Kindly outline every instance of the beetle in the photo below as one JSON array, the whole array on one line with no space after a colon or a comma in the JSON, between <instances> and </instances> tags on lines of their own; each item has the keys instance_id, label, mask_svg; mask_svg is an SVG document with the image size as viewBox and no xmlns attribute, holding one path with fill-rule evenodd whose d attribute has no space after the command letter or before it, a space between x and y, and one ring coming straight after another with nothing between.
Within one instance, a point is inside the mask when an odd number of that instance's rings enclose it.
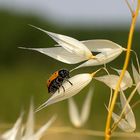
<instances>
[{"instance_id":1,"label":"beetle","mask_svg":"<svg viewBox=\"0 0 140 140\"><path fill-rule=\"evenodd\" d=\"M53 73L47 81L48 94L49 93L53 94L58 90L59 93L59 88L62 87L65 93L65 89L63 85L62 85L64 81L68 81L72 86L72 83L67 79L70 78L69 71L65 69L61 69Z\"/></svg>"}]
</instances>

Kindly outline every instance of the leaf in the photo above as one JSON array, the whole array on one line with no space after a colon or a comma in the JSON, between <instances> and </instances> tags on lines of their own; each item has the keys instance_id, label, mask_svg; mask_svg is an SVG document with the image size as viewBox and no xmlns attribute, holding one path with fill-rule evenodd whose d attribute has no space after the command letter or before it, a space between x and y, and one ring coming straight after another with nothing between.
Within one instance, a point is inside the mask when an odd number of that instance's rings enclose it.
<instances>
[{"instance_id":1,"label":"leaf","mask_svg":"<svg viewBox=\"0 0 140 140\"><path fill-rule=\"evenodd\" d=\"M75 54L69 52L63 48L61 47L44 48L29 48L19 47L22 49L34 50L49 56L59 61L69 64L74 64L87 60L87 58L81 57Z\"/></svg>"},{"instance_id":2,"label":"leaf","mask_svg":"<svg viewBox=\"0 0 140 140\"><path fill-rule=\"evenodd\" d=\"M91 52L84 44L77 40L71 37L64 35L58 34L44 30L35 26L31 25L33 27L47 34L53 39L61 46L67 50L68 51L79 56L87 58L91 58L93 56Z\"/></svg>"},{"instance_id":3,"label":"leaf","mask_svg":"<svg viewBox=\"0 0 140 140\"><path fill-rule=\"evenodd\" d=\"M140 75L133 64L132 65L132 70L135 83L138 84L140 81ZM137 89L137 90L140 95L140 85Z\"/></svg>"},{"instance_id":4,"label":"leaf","mask_svg":"<svg viewBox=\"0 0 140 140\"><path fill-rule=\"evenodd\" d=\"M115 90L117 83L119 79L119 76L111 74L110 75L106 75L98 77L94 77L95 79L102 82L108 86L109 87ZM126 76L128 75L124 75L124 77L120 85L121 89L121 90L125 90L130 86L128 81L127 81L125 76Z\"/></svg>"},{"instance_id":5,"label":"leaf","mask_svg":"<svg viewBox=\"0 0 140 140\"><path fill-rule=\"evenodd\" d=\"M74 85L72 85L68 82L67 81L63 83L63 87L65 88L65 93L62 87L60 87L60 92L58 92L58 90L44 103L36 109L36 112L46 107L47 106L55 103L66 99L71 97L78 93L86 86L90 83L92 79L92 75L87 73L83 73L85 74L79 74L70 78L69 81Z\"/></svg>"}]
</instances>

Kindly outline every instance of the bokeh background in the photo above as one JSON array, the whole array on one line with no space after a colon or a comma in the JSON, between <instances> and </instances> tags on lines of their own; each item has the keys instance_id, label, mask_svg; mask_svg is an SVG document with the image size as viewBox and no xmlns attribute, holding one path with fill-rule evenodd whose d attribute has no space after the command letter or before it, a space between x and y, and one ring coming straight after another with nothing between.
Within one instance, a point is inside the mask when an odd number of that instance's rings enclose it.
<instances>
[{"instance_id":1,"label":"bokeh background","mask_svg":"<svg viewBox=\"0 0 140 140\"><path fill-rule=\"evenodd\" d=\"M6 130L8 124L14 123L23 109L27 115L31 98L34 98L35 107L37 107L51 96L47 92L46 81L53 72L62 68L71 69L78 65L70 65L59 62L49 57L34 51L24 50L17 48L20 47L27 47L40 48L53 47L55 43L50 37L40 31L39 31L27 25L30 24L40 27L49 31L67 35L75 38L79 40L98 39L107 39L113 41L126 48L131 18L129 10L124 0L119 0L115 1L109 0L104 1L98 0L73 0L69 1L61 0L42 0L38 1L30 0L0 0L0 120L1 132ZM79 110L83 102L89 86L94 86L94 93L90 117L84 128L96 130L104 130L106 120L107 112L104 106L104 104L108 102L110 89L103 84L93 80L91 84L80 93L75 96L74 98L79 106ZM58 118L54 125L55 126L72 126L69 119L68 110L68 104L66 100L50 106L36 114L36 123L40 125L44 124L54 114L58 114ZM59 139L63 140L67 138L68 140L80 138L82 140L90 140L94 138L90 136L82 136L71 134L49 134L43 138L52 140ZM140 26L137 24L133 42L133 49L139 54L139 42ZM121 69L124 61L124 53L114 61L108 64L107 67L111 66L116 68ZM88 67L86 68L82 68L71 73L73 75L84 72L92 72L100 67ZM140 127L139 120L140 115L138 106L134 111L136 116L138 131ZM104 139L100 137L96 137L93 139L99 140ZM140 97L137 95L134 100L134 101ZM135 58L132 54L133 60L135 64ZM137 22L140 23L140 17ZM103 75L102 71L99 75ZM131 71L130 65L129 70Z\"/></svg>"}]
</instances>

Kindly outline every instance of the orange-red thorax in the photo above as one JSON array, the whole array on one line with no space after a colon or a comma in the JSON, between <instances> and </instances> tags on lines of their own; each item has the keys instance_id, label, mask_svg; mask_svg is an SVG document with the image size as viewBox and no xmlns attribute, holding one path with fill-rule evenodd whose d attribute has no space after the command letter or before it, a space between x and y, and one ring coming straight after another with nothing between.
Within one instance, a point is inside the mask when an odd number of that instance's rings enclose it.
<instances>
[{"instance_id":1,"label":"orange-red thorax","mask_svg":"<svg viewBox=\"0 0 140 140\"><path fill-rule=\"evenodd\" d=\"M47 85L49 88L49 86L53 80L57 78L59 75L59 71L56 71L56 73L55 71L47 81Z\"/></svg>"}]
</instances>

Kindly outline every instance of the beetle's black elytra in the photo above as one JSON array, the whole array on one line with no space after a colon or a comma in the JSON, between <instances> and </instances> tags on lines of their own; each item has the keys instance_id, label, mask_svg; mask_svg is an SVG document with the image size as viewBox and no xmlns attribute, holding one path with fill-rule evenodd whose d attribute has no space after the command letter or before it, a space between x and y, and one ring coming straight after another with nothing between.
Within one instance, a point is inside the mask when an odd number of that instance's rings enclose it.
<instances>
[{"instance_id":1,"label":"beetle's black elytra","mask_svg":"<svg viewBox=\"0 0 140 140\"><path fill-rule=\"evenodd\" d=\"M60 89L61 85L65 93L65 89L62 85L65 80L68 81L72 86L72 83L67 79L70 78L69 73L69 71L65 69L61 69L61 70L54 72L48 80L47 82L48 92L53 94L54 93L58 90L59 92L59 87Z\"/></svg>"}]
</instances>

